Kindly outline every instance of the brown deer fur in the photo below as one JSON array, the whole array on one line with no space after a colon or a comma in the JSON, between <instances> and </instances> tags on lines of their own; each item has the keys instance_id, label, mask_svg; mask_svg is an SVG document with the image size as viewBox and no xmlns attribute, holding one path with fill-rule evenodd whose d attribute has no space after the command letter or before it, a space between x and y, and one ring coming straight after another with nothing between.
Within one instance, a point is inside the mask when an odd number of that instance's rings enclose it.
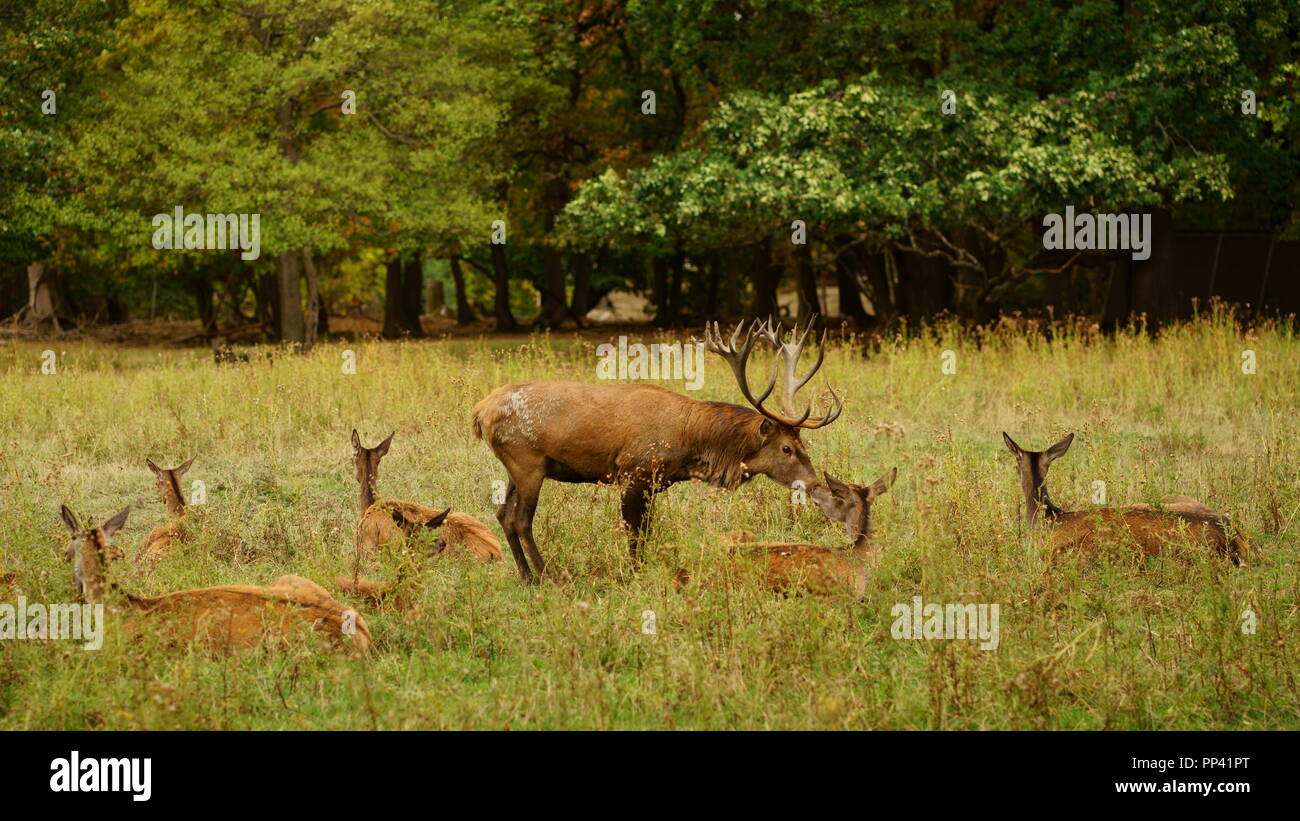
<instances>
[{"instance_id":1,"label":"brown deer fur","mask_svg":"<svg viewBox=\"0 0 1300 821\"><path fill-rule=\"evenodd\" d=\"M1026 520L1031 527L1038 523L1040 510L1047 526L1051 527L1050 550L1054 557L1070 554L1092 555L1102 543L1129 543L1145 556L1169 555L1173 546L1185 544L1209 549L1238 565L1247 557L1248 546L1244 536L1224 517L1188 496L1166 496L1167 504L1158 509L1145 504L1116 508L1098 508L1071 512L1063 511L1052 502L1047 491L1045 480L1050 465L1067 451L1073 440L1073 432L1044 452L1025 451L1004 432L1004 442L1016 458L1026 505Z\"/></svg>"},{"instance_id":2,"label":"brown deer fur","mask_svg":"<svg viewBox=\"0 0 1300 821\"><path fill-rule=\"evenodd\" d=\"M724 403L695 400L658 386L643 384L593 384L570 382L524 382L497 387L471 409L474 436L487 442L509 476L505 501L497 512L522 578L529 583L545 575L545 566L531 531L543 481L617 484L622 490L622 519L629 536L631 556L636 559L654 495L679 481L700 480L730 491L757 475L765 475L789 488L798 479L811 489L817 477L800 438L800 428L817 428L833 422L842 406L836 394L834 411L816 420L792 410L793 391L810 379L822 360L801 380L792 373L804 340L781 346L770 326L754 323L741 349L738 326L728 346L714 325L706 335L709 350L722 356L731 365L741 390L754 409ZM775 384L776 372L762 396L754 397L744 375L747 358L755 341L765 339L777 347L787 367L784 411L765 409L763 403Z\"/></svg>"},{"instance_id":3,"label":"brown deer fur","mask_svg":"<svg viewBox=\"0 0 1300 821\"><path fill-rule=\"evenodd\" d=\"M373 448L366 448L361 444L358 433L352 430L353 455L359 489L358 504L360 515L355 544L360 556L371 556L378 550L400 545L420 528L442 528L435 552L469 556L482 563L501 560L500 542L490 528L472 516L447 509L440 510L413 502L388 499L376 500L376 491L380 462L389 449L394 433Z\"/></svg>"},{"instance_id":4,"label":"brown deer fur","mask_svg":"<svg viewBox=\"0 0 1300 821\"><path fill-rule=\"evenodd\" d=\"M186 502L181 485L181 477L190 467L195 459L191 459L172 469L162 469L150 460L145 461L155 476L155 484L160 497L173 517L173 522L153 528L140 543L137 559L142 558L155 563L169 555L175 543L184 537L184 518L186 514Z\"/></svg>"},{"instance_id":5,"label":"brown deer fur","mask_svg":"<svg viewBox=\"0 0 1300 821\"><path fill-rule=\"evenodd\" d=\"M875 538L870 518L871 503L891 487L898 474L896 469L867 486L845 483L825 474L825 484L815 487L812 497L827 517L844 525L854 541L847 549L800 543L754 543L749 533L731 531L724 538L729 544L732 568L736 573L756 572L765 587L780 593L802 590L819 595L831 595L851 590L855 598L862 598L871 571L878 562L883 548ZM689 580L685 570L678 570L676 580L679 585Z\"/></svg>"},{"instance_id":6,"label":"brown deer fur","mask_svg":"<svg viewBox=\"0 0 1300 821\"><path fill-rule=\"evenodd\" d=\"M291 635L309 627L326 634L340 647L346 642L365 652L372 640L362 615L338 602L313 581L296 575L283 575L271 586L229 585L179 591L156 597L138 597L122 591L106 577L114 552L110 540L125 523L130 508L125 508L98 528L83 528L66 505L60 512L71 537L64 554L74 565L74 580L86 603L124 603L136 613L126 624L127 633L137 633L145 620L162 626L174 639L187 643L199 643L218 651L281 643ZM355 628L349 637L343 631Z\"/></svg>"}]
</instances>

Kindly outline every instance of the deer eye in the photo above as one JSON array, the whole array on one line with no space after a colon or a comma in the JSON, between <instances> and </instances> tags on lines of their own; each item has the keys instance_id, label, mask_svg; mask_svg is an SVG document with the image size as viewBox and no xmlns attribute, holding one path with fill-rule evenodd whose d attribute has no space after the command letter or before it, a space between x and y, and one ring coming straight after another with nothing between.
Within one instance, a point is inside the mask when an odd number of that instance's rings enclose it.
<instances>
[{"instance_id":1,"label":"deer eye","mask_svg":"<svg viewBox=\"0 0 1300 821\"><path fill-rule=\"evenodd\" d=\"M787 445L782 446L782 452L787 455L793 454L793 449Z\"/></svg>"}]
</instances>

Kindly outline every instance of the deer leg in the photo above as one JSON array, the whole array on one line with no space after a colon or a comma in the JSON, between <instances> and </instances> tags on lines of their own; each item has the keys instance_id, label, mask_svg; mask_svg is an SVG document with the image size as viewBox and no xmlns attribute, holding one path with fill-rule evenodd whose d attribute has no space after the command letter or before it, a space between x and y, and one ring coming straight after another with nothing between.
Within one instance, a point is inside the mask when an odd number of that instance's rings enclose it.
<instances>
[{"instance_id":1,"label":"deer leg","mask_svg":"<svg viewBox=\"0 0 1300 821\"><path fill-rule=\"evenodd\" d=\"M543 479L540 475L535 479L531 477L518 483L517 496L512 513L518 535L526 548L540 580L546 577L545 565L532 534L532 524L539 497Z\"/></svg>"},{"instance_id":2,"label":"deer leg","mask_svg":"<svg viewBox=\"0 0 1300 821\"><path fill-rule=\"evenodd\" d=\"M513 514L518 497L517 488L512 479L507 485L506 501L498 506L497 517L505 534L521 576L525 583L532 583L534 580L518 535L513 524Z\"/></svg>"},{"instance_id":3,"label":"deer leg","mask_svg":"<svg viewBox=\"0 0 1300 821\"><path fill-rule=\"evenodd\" d=\"M650 519L649 510L653 496L653 491L649 485L638 483L630 486L624 491L622 498L622 514L624 525L628 529L630 555L634 561L640 561L639 551L645 532L648 528Z\"/></svg>"}]
</instances>

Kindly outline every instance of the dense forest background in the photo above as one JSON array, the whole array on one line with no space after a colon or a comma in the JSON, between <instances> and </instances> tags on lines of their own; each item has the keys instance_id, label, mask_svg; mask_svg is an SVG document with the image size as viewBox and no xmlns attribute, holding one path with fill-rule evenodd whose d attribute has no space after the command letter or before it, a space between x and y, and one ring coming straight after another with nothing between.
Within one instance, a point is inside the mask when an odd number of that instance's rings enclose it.
<instances>
[{"instance_id":1,"label":"dense forest background","mask_svg":"<svg viewBox=\"0 0 1300 821\"><path fill-rule=\"evenodd\" d=\"M1210 295L1283 311L1300 309L1300 5L1292 0L1245 2L1001 1L859 3L854 0L313 0L0 0L0 314L27 328L116 323L168 314L197 320L200 336L234 333L311 345L334 317L373 312L386 336L421 335L421 315L442 304L454 322L506 330L579 324L603 294L617 290L645 295L660 326L745 314L833 312L854 325L923 320L943 312L979 322L1006 310L1076 312L1113 322L1139 313L1172 318ZM1139 262L1128 252L1044 250L1043 216L1064 210L1153 214L1153 256ZM151 216L180 207L187 212L261 214L261 257L246 262L237 251L156 251Z\"/></svg>"}]
</instances>

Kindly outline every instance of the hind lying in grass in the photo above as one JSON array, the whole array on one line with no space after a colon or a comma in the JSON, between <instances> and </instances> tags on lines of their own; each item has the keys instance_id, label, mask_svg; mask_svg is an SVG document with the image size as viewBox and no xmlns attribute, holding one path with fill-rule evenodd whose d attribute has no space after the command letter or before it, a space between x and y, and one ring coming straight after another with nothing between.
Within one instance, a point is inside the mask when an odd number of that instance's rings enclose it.
<instances>
[{"instance_id":1,"label":"hind lying in grass","mask_svg":"<svg viewBox=\"0 0 1300 821\"><path fill-rule=\"evenodd\" d=\"M356 476L359 486L359 521L356 538L356 549L361 556L372 556L376 551L397 545L423 527L442 528L439 551L454 555L467 555L482 563L501 560L500 542L489 527L467 514L438 509L412 502L388 499L376 500L376 488L380 462L391 446L392 434L375 447L367 448L362 445L357 431L353 429L351 438Z\"/></svg>"},{"instance_id":2,"label":"hind lying in grass","mask_svg":"<svg viewBox=\"0 0 1300 821\"><path fill-rule=\"evenodd\" d=\"M1004 432L1004 441L1016 460L1026 503L1026 520L1031 527L1036 526L1041 508L1046 526L1051 528L1050 549L1054 558L1068 555L1091 556L1101 544L1129 543L1145 556L1173 555L1175 546L1185 545L1210 551L1239 565L1247 556L1248 546L1244 537L1227 518L1192 498L1180 495L1167 496L1161 508L1140 504L1117 508L1101 508L1065 512L1051 501L1044 481L1051 463L1067 452L1074 438L1073 432L1044 452L1025 451Z\"/></svg>"},{"instance_id":3,"label":"hind lying in grass","mask_svg":"<svg viewBox=\"0 0 1300 821\"><path fill-rule=\"evenodd\" d=\"M861 598L866 589L870 572L878 563L883 547L877 540L870 519L871 504L891 487L897 476L897 467L868 486L844 483L824 473L825 484L816 486L810 495L827 517L844 525L854 542L847 549L800 543L754 543L750 534L743 532L731 536L731 568L738 573L758 572L762 585L773 591L783 593L805 591L820 595L832 595L849 591L857 598ZM689 574L684 570L677 570L676 579L679 586L689 581Z\"/></svg>"},{"instance_id":4,"label":"hind lying in grass","mask_svg":"<svg viewBox=\"0 0 1300 821\"><path fill-rule=\"evenodd\" d=\"M186 512L186 501L180 483L181 477L190 467L195 459L192 458L173 469L162 469L151 460L146 459L146 463L154 474L156 487L160 496L173 520L167 524L156 527L147 534L141 542L137 556L137 561L142 559L152 563L156 563L170 554L175 543L184 538L184 528Z\"/></svg>"},{"instance_id":5,"label":"hind lying in grass","mask_svg":"<svg viewBox=\"0 0 1300 821\"><path fill-rule=\"evenodd\" d=\"M372 642L368 628L360 614L334 599L314 581L295 575L284 575L270 586L230 585L185 590L154 597L139 597L124 591L106 577L111 560L122 555L111 544L111 538L124 526L130 508L124 509L97 528L85 528L65 505L60 511L70 536L64 555L74 566L74 581L87 604L125 605L135 612L125 626L129 635L138 632L145 620L162 627L176 641L201 644L218 651L277 644L308 628L326 634L334 647L353 646L365 652Z\"/></svg>"}]
</instances>

